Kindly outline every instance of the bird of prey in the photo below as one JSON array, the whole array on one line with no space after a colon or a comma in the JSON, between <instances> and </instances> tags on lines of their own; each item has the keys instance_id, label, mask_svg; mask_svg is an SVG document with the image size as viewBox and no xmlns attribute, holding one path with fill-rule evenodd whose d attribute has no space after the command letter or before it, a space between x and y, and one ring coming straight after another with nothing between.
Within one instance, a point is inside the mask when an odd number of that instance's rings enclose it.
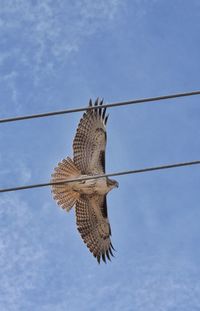
<instances>
[{"instance_id":1,"label":"bird of prey","mask_svg":"<svg viewBox=\"0 0 200 311\"><path fill-rule=\"evenodd\" d=\"M118 182L103 176L102 178L71 182L64 184L52 185L52 191L53 197L62 208L68 211L75 206L77 228L83 240L96 258L99 264L101 259L105 262L112 257L114 248L111 242L111 229L108 217L106 196L109 191L118 186ZM80 179L84 177L90 177L105 174L105 159L106 137L106 125L108 118L106 114L106 108L102 108L103 100L100 101L97 99L94 104L89 100L89 107L95 107L85 112L79 123L73 143L73 160L68 157L60 162L54 170L51 180L53 183L69 179Z\"/></svg>"}]
</instances>

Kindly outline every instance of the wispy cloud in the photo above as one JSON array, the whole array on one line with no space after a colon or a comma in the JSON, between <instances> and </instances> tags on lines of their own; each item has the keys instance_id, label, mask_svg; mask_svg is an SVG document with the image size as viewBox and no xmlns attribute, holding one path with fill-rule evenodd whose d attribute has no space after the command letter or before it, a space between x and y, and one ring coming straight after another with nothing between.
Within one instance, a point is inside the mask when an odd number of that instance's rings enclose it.
<instances>
[{"instance_id":1,"label":"wispy cloud","mask_svg":"<svg viewBox=\"0 0 200 311\"><path fill-rule=\"evenodd\" d=\"M27 183L31 178L32 174L31 170L26 163L26 161L22 155L20 158L17 158L11 154L5 154L2 150L0 153L0 179L1 187L6 186L7 186L15 181L19 183Z\"/></svg>"},{"instance_id":2,"label":"wispy cloud","mask_svg":"<svg viewBox=\"0 0 200 311\"><path fill-rule=\"evenodd\" d=\"M87 0L82 1L78 0L74 1L56 1L55 3L49 0L39 1L30 1L22 0L20 1L2 0L0 14L0 39L1 43L0 60L1 77L0 82L1 100L2 104L1 109L1 115L12 113L21 113L22 107L21 102L25 102L21 92L23 88L30 89L26 96L26 104L29 104L29 97L34 96L32 91L34 87L38 88L41 82L51 77L56 77L60 71L68 62L70 57L73 57L80 50L81 46L87 39L98 31L109 26L114 20L123 4L122 0L104 0L100 2ZM5 104L5 98L7 99Z\"/></svg>"},{"instance_id":3,"label":"wispy cloud","mask_svg":"<svg viewBox=\"0 0 200 311\"><path fill-rule=\"evenodd\" d=\"M6 88L10 98L10 102L8 101L7 100L7 105L4 103L1 104L4 106L5 106L5 110L12 110L12 109L19 113L21 109L21 105L18 99L18 89L16 85L16 79L17 81L18 73L14 70L1 76L0 81L5 87ZM0 60L0 64L4 59L5 61L6 57L4 57ZM12 108L8 106L11 106L12 103Z\"/></svg>"},{"instance_id":4,"label":"wispy cloud","mask_svg":"<svg viewBox=\"0 0 200 311\"><path fill-rule=\"evenodd\" d=\"M0 280L1 278L0 287L0 309L3 311L19 311L23 305L23 298L27 290L31 290L33 288L39 273L38 266L44 261L44 252L38 244L37 241L37 228L33 226L30 206L16 195L11 196L3 195L0 198L0 221L1 225L0 230Z\"/></svg>"},{"instance_id":5,"label":"wispy cloud","mask_svg":"<svg viewBox=\"0 0 200 311\"><path fill-rule=\"evenodd\" d=\"M191 275L195 272L191 265L180 263L180 265L175 267L171 266L166 266L159 263L160 259L155 256L154 258L146 258L145 262L140 262L134 259L130 261L126 265L115 267L115 276L110 272L111 268L107 271L107 275L102 269L102 274L104 281L99 282L99 267L96 267L91 275L86 276L84 268L82 266L82 272L86 278L81 278L76 272L76 282L66 282L65 286L57 289L57 295L61 298L58 300L47 301L39 308L43 311L61 311L66 309L86 311L87 310L113 310L117 311L121 310L130 311L134 310L143 311L147 310L152 311L178 310L180 309L184 311L193 310L197 310L200 304L199 298L200 292L200 288L198 278L194 279Z\"/></svg>"},{"instance_id":6,"label":"wispy cloud","mask_svg":"<svg viewBox=\"0 0 200 311\"><path fill-rule=\"evenodd\" d=\"M70 54L77 51L85 38L94 33L104 25L113 20L122 2L119 0L100 1L102 2L88 0L82 1L78 0L73 2L69 1L58 1L54 4L48 0L40 2L16 1L14 5L12 1L2 1L1 6L0 21L1 37L8 52L14 48L16 53L17 62L32 69L32 72L39 73L46 71L53 71L54 67L60 62L65 62ZM3 51L0 57L2 64L9 54ZM12 45L8 47L6 41L12 41ZM17 41L15 37L16 32L18 36Z\"/></svg>"}]
</instances>

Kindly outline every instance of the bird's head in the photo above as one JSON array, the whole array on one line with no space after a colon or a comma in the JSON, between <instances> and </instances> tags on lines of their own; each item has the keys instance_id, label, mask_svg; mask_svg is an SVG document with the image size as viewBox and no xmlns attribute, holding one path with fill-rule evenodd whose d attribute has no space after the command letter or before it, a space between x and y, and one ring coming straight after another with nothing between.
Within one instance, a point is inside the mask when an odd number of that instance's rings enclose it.
<instances>
[{"instance_id":1,"label":"bird's head","mask_svg":"<svg viewBox=\"0 0 200 311\"><path fill-rule=\"evenodd\" d=\"M109 179L108 177L107 181L108 187L109 185L110 190L114 188L118 188L119 187L119 183L115 180Z\"/></svg>"}]
</instances>

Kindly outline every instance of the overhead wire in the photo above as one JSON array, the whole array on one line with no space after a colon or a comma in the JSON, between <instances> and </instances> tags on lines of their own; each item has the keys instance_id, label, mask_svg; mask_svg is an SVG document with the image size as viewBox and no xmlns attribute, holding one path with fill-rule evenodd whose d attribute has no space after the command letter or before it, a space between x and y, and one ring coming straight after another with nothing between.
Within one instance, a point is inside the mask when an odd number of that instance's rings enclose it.
<instances>
[{"instance_id":1,"label":"overhead wire","mask_svg":"<svg viewBox=\"0 0 200 311\"><path fill-rule=\"evenodd\" d=\"M0 189L0 193L15 191L23 190L27 189L38 188L56 185L61 185L73 182L90 180L91 179L100 179L98 178L117 176L132 174L144 173L145 172L161 170L174 168L188 166L196 165L200 164L200 160L196 160L196 161L185 162L156 166L143 168L139 169L131 170L124 171L111 173L91 176L64 180L56 182L41 183L24 186L15 187L9 188L4 188Z\"/></svg>"},{"instance_id":2,"label":"overhead wire","mask_svg":"<svg viewBox=\"0 0 200 311\"><path fill-rule=\"evenodd\" d=\"M129 105L140 104L148 102L158 101L170 99L189 96L200 95L200 90L196 90L198 91L195 91L179 93L165 95L154 97L145 98L137 99L121 102L119 102L107 104L102 105L102 108L107 107L111 107L124 106ZM95 105L90 107L81 107L77 108L58 111L55 111L43 113L28 115L13 117L0 119L0 123L14 122L19 121L30 119L48 117L58 115L73 113L89 110L96 109Z\"/></svg>"},{"instance_id":3,"label":"overhead wire","mask_svg":"<svg viewBox=\"0 0 200 311\"><path fill-rule=\"evenodd\" d=\"M178 167L188 166L200 164L200 160L196 160L198 161L185 162L165 165L150 167L139 169L112 173L92 176L65 180L57 182L40 183L31 185L0 189L0 193L7 192L23 190L28 189L37 188L55 185L64 184L72 182L89 180L92 179L96 179L105 177L118 176L122 175L142 173L150 171L160 170L173 168ZM109 104L105 104L100 107L113 107L129 105L138 104L155 101L165 100L169 99L189 96L200 95L200 90L195 91L165 95L161 96L137 99L123 102L118 102ZM36 114L0 119L0 123L12 122L17 121L25 120L29 119L46 117L71 113L80 112L82 111L96 109L96 106L91 106L87 107L83 107L72 109Z\"/></svg>"}]
</instances>

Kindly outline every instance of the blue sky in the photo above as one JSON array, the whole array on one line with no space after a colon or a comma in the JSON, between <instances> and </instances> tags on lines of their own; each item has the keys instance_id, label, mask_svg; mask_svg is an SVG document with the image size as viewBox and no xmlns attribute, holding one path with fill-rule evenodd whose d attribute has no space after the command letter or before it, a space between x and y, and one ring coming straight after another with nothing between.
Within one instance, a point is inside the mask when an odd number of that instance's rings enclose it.
<instances>
[{"instance_id":1,"label":"blue sky","mask_svg":"<svg viewBox=\"0 0 200 311\"><path fill-rule=\"evenodd\" d=\"M98 265L81 240L76 229L74 211L67 213L58 208L52 198L49 188L30 190L0 195L0 311L23 311L102 310L149 311L200 310L200 269L199 190L200 168L196 166L143 174L117 177L120 187L108 195L108 209L112 232L112 241L117 251L113 263ZM0 116L5 117L85 106L90 98L103 97L106 103L200 89L199 37L200 29L200 4L198 0L126 0L38 1L0 0ZM199 96L156 103L109 109L107 157L107 172L199 159L200 115ZM81 114L74 114L1 125L0 138L0 187L6 187L48 181L53 168L62 158L72 154L72 141Z\"/></svg>"}]
</instances>

